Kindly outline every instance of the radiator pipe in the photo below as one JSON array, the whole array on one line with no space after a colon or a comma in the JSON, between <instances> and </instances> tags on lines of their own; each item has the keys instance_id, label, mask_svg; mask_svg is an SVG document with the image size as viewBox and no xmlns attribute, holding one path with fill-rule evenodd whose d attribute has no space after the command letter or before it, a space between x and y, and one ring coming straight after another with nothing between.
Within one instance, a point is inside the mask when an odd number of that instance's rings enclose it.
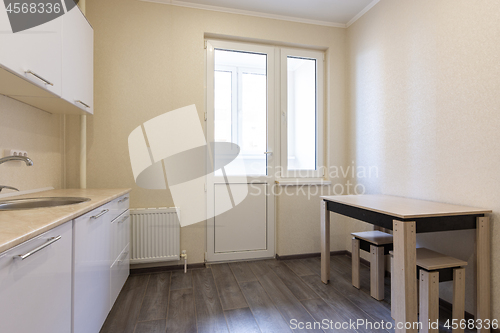
<instances>
[{"instance_id":1,"label":"radiator pipe","mask_svg":"<svg viewBox=\"0 0 500 333\"><path fill-rule=\"evenodd\" d=\"M184 258L184 273L187 273L187 255L186 250L183 250L181 255L179 256L182 258Z\"/></svg>"}]
</instances>

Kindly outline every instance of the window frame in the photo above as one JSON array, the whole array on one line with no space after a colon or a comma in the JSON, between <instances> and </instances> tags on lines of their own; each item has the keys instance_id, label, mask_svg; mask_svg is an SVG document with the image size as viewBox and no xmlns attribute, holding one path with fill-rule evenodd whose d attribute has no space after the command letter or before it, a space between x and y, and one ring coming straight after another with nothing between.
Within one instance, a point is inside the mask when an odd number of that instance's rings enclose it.
<instances>
[{"instance_id":1,"label":"window frame","mask_svg":"<svg viewBox=\"0 0 500 333\"><path fill-rule=\"evenodd\" d=\"M281 178L320 178L324 177L324 137L323 133L324 123L324 102L324 51L280 47L280 66L279 66L281 78L280 91L281 98L280 99L280 126L279 130L280 134L280 154ZM316 170L288 170L288 75L288 70L287 61L288 57L292 57L308 59L314 59L316 64L316 160Z\"/></svg>"}]
</instances>

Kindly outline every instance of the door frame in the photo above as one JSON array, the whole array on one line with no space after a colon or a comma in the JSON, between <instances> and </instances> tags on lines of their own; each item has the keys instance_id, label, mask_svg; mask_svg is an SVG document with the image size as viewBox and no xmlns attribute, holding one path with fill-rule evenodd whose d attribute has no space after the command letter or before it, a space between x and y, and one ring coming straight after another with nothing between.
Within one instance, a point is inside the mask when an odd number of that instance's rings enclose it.
<instances>
[{"instance_id":1,"label":"door frame","mask_svg":"<svg viewBox=\"0 0 500 333\"><path fill-rule=\"evenodd\" d=\"M276 139L276 124L279 125L280 113L277 107L279 92L279 78L276 73L280 55L276 47L272 46L240 42L216 40L211 39L206 41L206 118L206 135L207 143L212 142L214 137L214 72L215 68L214 49L220 49L267 54L267 150L274 153L267 158L267 165L268 175L260 177L248 177L251 182L251 179L267 182L267 200L266 205L267 213L266 250L229 252L225 253L215 253L215 219L214 214L215 206L214 187L217 182L216 177L210 173L206 176L207 208L206 236L207 244L205 262L216 262L268 258L274 258L276 253L276 240L275 236L276 220L276 198L274 194L276 167L280 155L279 146ZM211 170L212 156L209 143L207 158L207 170ZM244 183L237 181L233 183Z\"/></svg>"}]
</instances>

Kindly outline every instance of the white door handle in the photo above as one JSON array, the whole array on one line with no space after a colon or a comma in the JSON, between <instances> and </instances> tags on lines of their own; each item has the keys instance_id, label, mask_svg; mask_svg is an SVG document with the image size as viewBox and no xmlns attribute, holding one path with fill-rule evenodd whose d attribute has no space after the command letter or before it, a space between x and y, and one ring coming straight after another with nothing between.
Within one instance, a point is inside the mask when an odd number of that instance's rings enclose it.
<instances>
[{"instance_id":1,"label":"white door handle","mask_svg":"<svg viewBox=\"0 0 500 333\"><path fill-rule=\"evenodd\" d=\"M265 152L263 153L268 155L271 154L272 156L273 152L271 152L267 151L269 152Z\"/></svg>"}]
</instances>

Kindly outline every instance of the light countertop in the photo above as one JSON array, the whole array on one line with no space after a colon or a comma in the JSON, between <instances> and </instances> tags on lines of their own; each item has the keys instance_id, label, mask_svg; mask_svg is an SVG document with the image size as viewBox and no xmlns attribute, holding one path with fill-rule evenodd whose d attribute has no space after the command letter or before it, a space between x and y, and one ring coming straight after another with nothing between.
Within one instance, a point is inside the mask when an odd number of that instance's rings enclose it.
<instances>
[{"instance_id":1,"label":"light countertop","mask_svg":"<svg viewBox=\"0 0 500 333\"><path fill-rule=\"evenodd\" d=\"M72 205L22 210L0 211L0 253L1 253L62 224L71 220L105 204L125 194L130 192L131 189L58 189L28 194L0 199L1 200L9 200L25 198L46 197L83 197L90 198L90 201Z\"/></svg>"},{"instance_id":2,"label":"light countertop","mask_svg":"<svg viewBox=\"0 0 500 333\"><path fill-rule=\"evenodd\" d=\"M342 195L338 196L320 196L323 200L335 202L380 213L405 219L431 217L447 216L470 215L477 215L491 213L492 210L480 208L464 206L437 202L385 195Z\"/></svg>"}]
</instances>

